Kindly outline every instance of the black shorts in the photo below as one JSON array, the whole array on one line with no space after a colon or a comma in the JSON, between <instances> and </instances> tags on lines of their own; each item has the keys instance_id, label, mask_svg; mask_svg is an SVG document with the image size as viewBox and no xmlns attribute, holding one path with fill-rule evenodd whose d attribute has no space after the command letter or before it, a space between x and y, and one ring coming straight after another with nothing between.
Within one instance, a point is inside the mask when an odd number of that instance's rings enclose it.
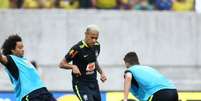
<instances>
[{"instance_id":1,"label":"black shorts","mask_svg":"<svg viewBox=\"0 0 201 101\"><path fill-rule=\"evenodd\" d=\"M51 95L53 94L49 93L49 91L44 87L33 91L24 97L23 97L22 101L56 101L56 99Z\"/></svg>"},{"instance_id":2,"label":"black shorts","mask_svg":"<svg viewBox=\"0 0 201 101\"><path fill-rule=\"evenodd\" d=\"M176 89L164 89L160 90L155 93L154 94L151 101L178 101L178 94Z\"/></svg>"},{"instance_id":3,"label":"black shorts","mask_svg":"<svg viewBox=\"0 0 201 101\"><path fill-rule=\"evenodd\" d=\"M78 83L73 83L73 88L74 92L79 99L81 101L101 101L101 97L98 84L97 82L76 82Z\"/></svg>"}]
</instances>

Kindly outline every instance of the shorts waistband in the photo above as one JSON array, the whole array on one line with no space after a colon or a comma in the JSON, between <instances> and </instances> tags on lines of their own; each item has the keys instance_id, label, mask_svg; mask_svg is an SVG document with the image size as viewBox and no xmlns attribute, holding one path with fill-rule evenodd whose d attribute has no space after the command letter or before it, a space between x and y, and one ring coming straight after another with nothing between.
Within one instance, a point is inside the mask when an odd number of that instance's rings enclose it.
<instances>
[{"instance_id":1,"label":"shorts waistband","mask_svg":"<svg viewBox=\"0 0 201 101\"><path fill-rule=\"evenodd\" d=\"M26 99L27 96L31 97L32 96L39 94L49 93L48 92L48 91L46 87L42 87L42 88L37 89L31 92L22 98L25 99Z\"/></svg>"}]
</instances>

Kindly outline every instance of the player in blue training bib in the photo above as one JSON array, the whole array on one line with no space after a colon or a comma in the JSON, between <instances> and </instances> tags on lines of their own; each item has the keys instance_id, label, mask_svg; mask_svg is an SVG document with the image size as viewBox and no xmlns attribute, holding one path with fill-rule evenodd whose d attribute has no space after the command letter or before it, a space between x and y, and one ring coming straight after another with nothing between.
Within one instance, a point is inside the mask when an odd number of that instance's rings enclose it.
<instances>
[{"instance_id":1,"label":"player in blue training bib","mask_svg":"<svg viewBox=\"0 0 201 101\"><path fill-rule=\"evenodd\" d=\"M5 69L10 79L14 89L14 92L16 96L16 101L56 101L53 97L51 93L49 93L49 92L43 83L43 82L40 78L38 72L31 63L31 62L24 58L24 48L21 37L17 35L10 35L4 42L2 48L2 54L0 51L0 62L6 67Z\"/></svg>"},{"instance_id":2,"label":"player in blue training bib","mask_svg":"<svg viewBox=\"0 0 201 101\"><path fill-rule=\"evenodd\" d=\"M127 101L128 97L129 91L137 98L141 101L178 101L178 94L176 88L172 82L165 77L160 73L151 67L147 66L140 65L137 54L134 52L130 52L126 54L124 58L125 66L126 64L127 70L125 71L124 80L124 101Z\"/></svg>"}]
</instances>

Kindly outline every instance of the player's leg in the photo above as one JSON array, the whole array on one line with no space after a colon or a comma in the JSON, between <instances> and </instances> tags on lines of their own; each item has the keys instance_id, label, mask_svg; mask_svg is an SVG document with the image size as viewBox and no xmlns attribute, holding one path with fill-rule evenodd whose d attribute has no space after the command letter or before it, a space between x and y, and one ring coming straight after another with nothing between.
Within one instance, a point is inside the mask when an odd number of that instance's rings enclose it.
<instances>
[{"instance_id":1,"label":"player's leg","mask_svg":"<svg viewBox=\"0 0 201 101\"><path fill-rule=\"evenodd\" d=\"M94 87L92 90L93 97L94 101L101 101L101 93L100 92L98 83L93 83Z\"/></svg>"},{"instance_id":2,"label":"player's leg","mask_svg":"<svg viewBox=\"0 0 201 101\"><path fill-rule=\"evenodd\" d=\"M101 96L100 91L98 94L98 92L94 95L93 96L94 101L101 101Z\"/></svg>"},{"instance_id":3,"label":"player's leg","mask_svg":"<svg viewBox=\"0 0 201 101\"><path fill-rule=\"evenodd\" d=\"M80 101L94 101L93 98L93 97L90 93L89 89L88 84L78 83L77 84L73 84L73 90L76 95Z\"/></svg>"},{"instance_id":4,"label":"player's leg","mask_svg":"<svg viewBox=\"0 0 201 101\"><path fill-rule=\"evenodd\" d=\"M81 90L79 85L77 84L73 84L73 90L75 94L80 101L82 101L83 97L82 99L80 91Z\"/></svg>"},{"instance_id":5,"label":"player's leg","mask_svg":"<svg viewBox=\"0 0 201 101\"><path fill-rule=\"evenodd\" d=\"M178 101L178 94L176 89L164 89L159 91L155 93L154 93L153 97L151 101Z\"/></svg>"}]
</instances>

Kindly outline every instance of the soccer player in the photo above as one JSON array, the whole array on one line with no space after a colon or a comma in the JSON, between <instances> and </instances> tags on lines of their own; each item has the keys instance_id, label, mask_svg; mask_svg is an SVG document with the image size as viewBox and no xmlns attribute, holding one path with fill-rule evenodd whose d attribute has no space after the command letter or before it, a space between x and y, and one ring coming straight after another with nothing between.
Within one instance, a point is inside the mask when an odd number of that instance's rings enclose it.
<instances>
[{"instance_id":1,"label":"soccer player","mask_svg":"<svg viewBox=\"0 0 201 101\"><path fill-rule=\"evenodd\" d=\"M151 67L147 66L140 65L137 54L134 52L130 52L126 54L124 58L125 66L126 64L127 70L125 71L124 80L124 101L127 101L129 92L129 89L133 95L141 101L178 101L178 96L176 88L172 82L170 81L157 71Z\"/></svg>"},{"instance_id":2,"label":"soccer player","mask_svg":"<svg viewBox=\"0 0 201 101\"><path fill-rule=\"evenodd\" d=\"M100 44L96 41L98 40L99 32L98 27L95 25L88 25L85 32L85 39L79 42L73 46L65 56L65 58L60 62L59 67L65 69L71 69L72 71L72 81L74 93L76 94L80 101L101 101L101 99L98 82L97 79L97 70L100 74L100 78L103 83L106 79L107 79L105 74L100 67L98 63L97 58L100 52Z\"/></svg>"},{"instance_id":3,"label":"soccer player","mask_svg":"<svg viewBox=\"0 0 201 101\"><path fill-rule=\"evenodd\" d=\"M22 40L20 36L16 34L17 35L10 35L4 42L2 46L2 50L0 52L0 63L4 65L7 73L8 73L9 76L12 84L14 88L14 90L16 97L16 101L56 101L44 85L42 80L41 80L37 71L34 67L24 56L24 46Z\"/></svg>"}]
</instances>

